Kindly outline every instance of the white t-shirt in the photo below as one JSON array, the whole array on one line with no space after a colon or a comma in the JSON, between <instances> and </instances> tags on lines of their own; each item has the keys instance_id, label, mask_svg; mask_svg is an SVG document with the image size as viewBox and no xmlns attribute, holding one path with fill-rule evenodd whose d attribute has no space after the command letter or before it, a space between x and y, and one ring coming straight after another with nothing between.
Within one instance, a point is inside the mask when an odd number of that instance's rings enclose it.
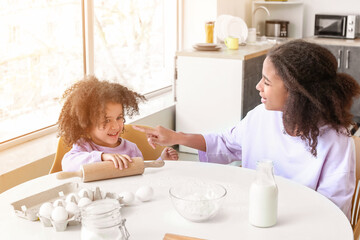
<instances>
[{"instance_id":1,"label":"white t-shirt","mask_svg":"<svg viewBox=\"0 0 360 240\"><path fill-rule=\"evenodd\" d=\"M350 220L351 204L352 196L354 191L356 178L355 173L355 146L352 138L344 134L338 133L333 129L327 126L321 127L317 147L317 158L312 155L306 142L299 137L294 137L285 133L282 118L282 112L265 110L265 105L261 104L247 114L245 118L234 127L224 133L214 134L204 134L207 152L199 152L200 161L205 162L211 162L227 164L228 163L241 160L244 168L256 169L256 161L264 159L268 159L273 161L275 175L281 176L294 181L315 190L328 198L338 206L346 215Z\"/></svg>"}]
</instances>

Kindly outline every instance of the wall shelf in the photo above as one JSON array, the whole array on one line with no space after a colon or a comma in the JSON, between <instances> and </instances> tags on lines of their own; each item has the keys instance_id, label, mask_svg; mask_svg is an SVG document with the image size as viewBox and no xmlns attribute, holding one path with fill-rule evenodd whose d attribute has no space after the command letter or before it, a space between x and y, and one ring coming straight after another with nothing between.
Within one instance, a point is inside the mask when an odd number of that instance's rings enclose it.
<instances>
[{"instance_id":1,"label":"wall shelf","mask_svg":"<svg viewBox=\"0 0 360 240\"><path fill-rule=\"evenodd\" d=\"M252 26L256 28L258 33L259 31L261 36L265 35L265 20L284 20L289 21L288 30L288 38L303 38L303 2L300 0L293 0L285 2L263 1L252 1L252 14L254 10L261 6L266 8L270 11L270 16L263 10L259 9L253 16L252 21Z\"/></svg>"}]
</instances>

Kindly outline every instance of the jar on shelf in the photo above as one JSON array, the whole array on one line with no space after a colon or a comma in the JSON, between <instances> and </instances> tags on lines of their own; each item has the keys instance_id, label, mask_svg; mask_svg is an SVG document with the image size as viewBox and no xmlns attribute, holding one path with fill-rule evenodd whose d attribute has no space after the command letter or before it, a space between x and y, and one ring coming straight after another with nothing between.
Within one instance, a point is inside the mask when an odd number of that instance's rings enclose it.
<instances>
[{"instance_id":1,"label":"jar on shelf","mask_svg":"<svg viewBox=\"0 0 360 240\"><path fill-rule=\"evenodd\" d=\"M275 180L273 172L273 162L269 160L265 160L257 162L257 168L256 177L255 181L251 184L249 196L249 222L253 225L257 227L270 227L276 224L277 220L278 200L278 189Z\"/></svg>"},{"instance_id":2,"label":"jar on shelf","mask_svg":"<svg viewBox=\"0 0 360 240\"><path fill-rule=\"evenodd\" d=\"M129 240L129 234L125 226L125 222L126 220L121 217L120 211L121 207L119 201L114 199L101 199L93 202L81 209L81 240Z\"/></svg>"}]
</instances>

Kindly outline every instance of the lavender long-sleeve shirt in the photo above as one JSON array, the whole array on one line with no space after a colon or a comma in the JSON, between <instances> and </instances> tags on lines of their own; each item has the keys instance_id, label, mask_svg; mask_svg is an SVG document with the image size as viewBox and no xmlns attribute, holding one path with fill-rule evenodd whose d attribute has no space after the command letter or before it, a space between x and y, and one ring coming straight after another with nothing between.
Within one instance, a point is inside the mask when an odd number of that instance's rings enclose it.
<instances>
[{"instance_id":1,"label":"lavender long-sleeve shirt","mask_svg":"<svg viewBox=\"0 0 360 240\"><path fill-rule=\"evenodd\" d=\"M207 152L199 152L200 161L226 164L235 161L242 160L242 166L246 168L255 169L257 161L263 159L271 159L274 163L274 171L275 175L281 176L299 183L315 190L329 199L337 205L345 214L350 220L351 204L352 197L355 187L355 146L352 138L342 134L338 133L332 128L325 126L320 129L320 136L318 137L317 154L316 158L310 153L308 145L298 137L293 137L285 133L282 121L282 112L278 111L267 111L262 103L246 115L242 121L228 131L220 134L204 134Z\"/></svg>"},{"instance_id":2,"label":"lavender long-sleeve shirt","mask_svg":"<svg viewBox=\"0 0 360 240\"><path fill-rule=\"evenodd\" d=\"M79 140L78 142L74 144L71 150L65 154L62 160L62 167L63 171L77 171L81 169L81 165L96 162L101 162L101 153L116 153L129 155L131 157L143 157L142 153L138 148L136 144L129 141L125 139L121 138L121 142L120 145L114 148L108 147L104 147L96 144L92 142L90 143L83 140Z\"/></svg>"}]
</instances>

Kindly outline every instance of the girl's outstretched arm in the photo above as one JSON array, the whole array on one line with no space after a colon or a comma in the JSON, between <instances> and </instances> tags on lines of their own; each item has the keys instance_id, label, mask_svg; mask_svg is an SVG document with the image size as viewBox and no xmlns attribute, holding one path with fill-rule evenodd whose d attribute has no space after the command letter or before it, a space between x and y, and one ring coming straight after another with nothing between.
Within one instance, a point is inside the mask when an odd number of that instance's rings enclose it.
<instances>
[{"instance_id":1,"label":"girl's outstretched arm","mask_svg":"<svg viewBox=\"0 0 360 240\"><path fill-rule=\"evenodd\" d=\"M204 137L200 134L188 134L180 132L176 132L172 130L165 128L161 126L157 126L156 128L141 127L136 125L132 127L136 130L146 133L149 143L154 149L156 145L166 146L170 146L178 144L193 148L202 151L206 152L206 143Z\"/></svg>"}]
</instances>

